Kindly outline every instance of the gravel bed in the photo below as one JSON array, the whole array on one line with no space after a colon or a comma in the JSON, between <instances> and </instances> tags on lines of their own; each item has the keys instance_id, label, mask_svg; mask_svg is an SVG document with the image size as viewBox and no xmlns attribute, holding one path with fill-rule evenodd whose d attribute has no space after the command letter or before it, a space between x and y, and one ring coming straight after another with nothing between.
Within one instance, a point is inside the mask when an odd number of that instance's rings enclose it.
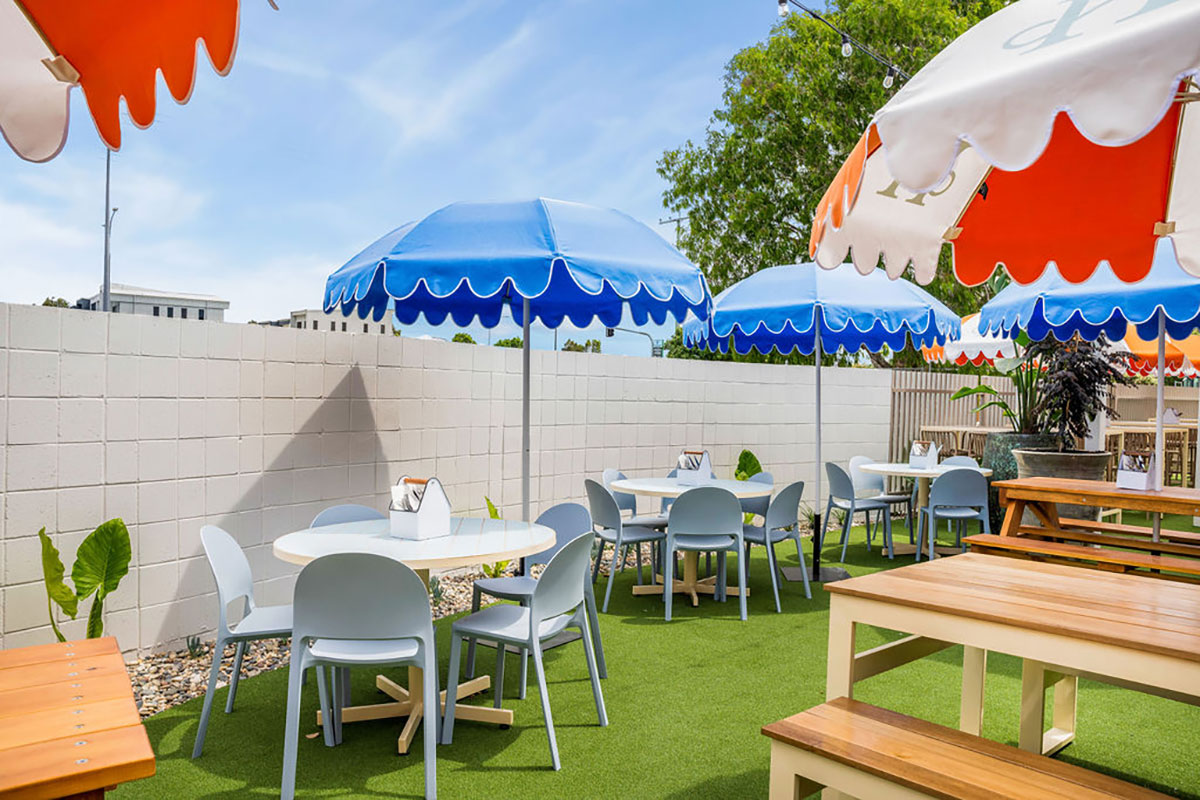
<instances>
[{"instance_id":1,"label":"gravel bed","mask_svg":"<svg viewBox=\"0 0 1200 800\"><path fill-rule=\"evenodd\" d=\"M211 665L213 642L205 642L196 656L191 656L186 649L146 656L126 665L141 716L147 717L204 694ZM473 582L484 575L478 570L458 570L436 575L441 596L434 606L433 613L435 620L470 609ZM249 643L243 661L241 677L252 677L287 665L290 657L290 640L262 640ZM235 646L228 645L217 687L226 687L231 673ZM601 573L607 575L611 561L610 548L601 567ZM636 566L631 553L626 566ZM516 569L513 563L507 572L511 573ZM540 568L535 566L532 571L536 575Z\"/></svg>"}]
</instances>

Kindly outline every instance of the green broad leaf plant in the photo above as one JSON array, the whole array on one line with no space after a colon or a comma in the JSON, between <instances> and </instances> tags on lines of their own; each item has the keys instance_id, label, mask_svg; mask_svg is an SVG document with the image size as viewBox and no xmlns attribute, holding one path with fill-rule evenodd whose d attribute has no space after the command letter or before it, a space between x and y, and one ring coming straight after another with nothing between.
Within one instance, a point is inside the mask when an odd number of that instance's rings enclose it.
<instances>
[{"instance_id":1,"label":"green broad leaf plant","mask_svg":"<svg viewBox=\"0 0 1200 800\"><path fill-rule=\"evenodd\" d=\"M493 578L502 576L510 563L509 559L491 564L482 564L481 567L486 577ZM501 519L500 513L495 505L489 498L485 496L485 502L491 519Z\"/></svg>"},{"instance_id":2,"label":"green broad leaf plant","mask_svg":"<svg viewBox=\"0 0 1200 800\"><path fill-rule=\"evenodd\" d=\"M761 464L753 452L747 449L743 449L740 453L735 471L735 479L741 481L745 481L754 475L763 472ZM753 520L754 514L748 512L744 514L744 524L750 524Z\"/></svg>"},{"instance_id":3,"label":"green broad leaf plant","mask_svg":"<svg viewBox=\"0 0 1200 800\"><path fill-rule=\"evenodd\" d=\"M102 523L80 543L70 576L75 588L70 588L64 580L65 568L58 550L43 527L38 534L40 540L44 581L48 599L48 612L51 624L58 641L67 641L59 628L55 605L69 618L76 619L81 602L94 595L88 617L86 632L87 639L103 637L103 606L105 598L117 589L121 581L128 573L132 555L130 537L125 522L117 518Z\"/></svg>"}]
</instances>

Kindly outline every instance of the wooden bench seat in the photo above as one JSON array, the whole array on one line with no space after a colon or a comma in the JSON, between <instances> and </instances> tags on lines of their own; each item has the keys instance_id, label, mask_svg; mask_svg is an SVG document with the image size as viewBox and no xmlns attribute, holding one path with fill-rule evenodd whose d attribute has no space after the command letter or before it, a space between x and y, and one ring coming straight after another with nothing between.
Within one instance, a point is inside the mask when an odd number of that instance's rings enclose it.
<instances>
[{"instance_id":1,"label":"wooden bench seat","mask_svg":"<svg viewBox=\"0 0 1200 800\"><path fill-rule=\"evenodd\" d=\"M770 800L797 800L825 787L862 798L964 798L998 800L1099 800L1103 798L1165 798L1162 794L1073 765L846 698L841 698L763 727L762 733L771 738Z\"/></svg>"},{"instance_id":2,"label":"wooden bench seat","mask_svg":"<svg viewBox=\"0 0 1200 800\"><path fill-rule=\"evenodd\" d=\"M1066 527L1057 529L1024 525L1019 528L1019 535L1040 539L1057 540L1093 545L1167 554L1185 557L1200 558L1200 546L1163 539L1157 542L1150 539L1094 532L1080 528L1072 528Z\"/></svg>"},{"instance_id":3,"label":"wooden bench seat","mask_svg":"<svg viewBox=\"0 0 1200 800\"><path fill-rule=\"evenodd\" d=\"M1095 532L1144 538L1150 538L1153 533L1152 528L1134 525L1068 518L1060 518L1059 523L1062 528L1089 530ZM1195 532L1170 530L1163 528L1160 532L1160 538L1165 541L1170 541L1200 546L1200 533Z\"/></svg>"},{"instance_id":4,"label":"wooden bench seat","mask_svg":"<svg viewBox=\"0 0 1200 800\"><path fill-rule=\"evenodd\" d=\"M974 552L1009 555L1053 562L1093 567L1115 571L1136 571L1141 575L1196 582L1200 582L1200 559L1163 555L1049 541L1031 536L1003 536L991 534L979 534L963 538Z\"/></svg>"}]
</instances>

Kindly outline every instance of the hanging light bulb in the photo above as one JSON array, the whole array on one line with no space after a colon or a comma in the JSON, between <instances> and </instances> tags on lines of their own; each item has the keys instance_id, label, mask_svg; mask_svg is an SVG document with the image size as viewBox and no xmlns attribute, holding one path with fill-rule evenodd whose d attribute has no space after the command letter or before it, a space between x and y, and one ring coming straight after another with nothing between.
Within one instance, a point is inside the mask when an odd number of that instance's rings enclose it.
<instances>
[{"instance_id":1,"label":"hanging light bulb","mask_svg":"<svg viewBox=\"0 0 1200 800\"><path fill-rule=\"evenodd\" d=\"M889 89L894 85L895 71L895 67L889 66L883 82L883 86L885 89Z\"/></svg>"},{"instance_id":2,"label":"hanging light bulb","mask_svg":"<svg viewBox=\"0 0 1200 800\"><path fill-rule=\"evenodd\" d=\"M841 52L844 57L850 57L853 52L853 46L848 35L849 34L842 33L842 39Z\"/></svg>"},{"instance_id":3,"label":"hanging light bulb","mask_svg":"<svg viewBox=\"0 0 1200 800\"><path fill-rule=\"evenodd\" d=\"M787 17L790 11L788 0L778 0L778 16L781 18Z\"/></svg>"}]
</instances>

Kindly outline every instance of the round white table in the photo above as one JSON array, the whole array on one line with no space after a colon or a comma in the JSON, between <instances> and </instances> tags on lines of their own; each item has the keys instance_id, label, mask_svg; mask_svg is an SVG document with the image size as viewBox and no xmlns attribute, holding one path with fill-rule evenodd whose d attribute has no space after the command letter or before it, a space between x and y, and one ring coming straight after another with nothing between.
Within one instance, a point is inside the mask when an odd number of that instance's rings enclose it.
<instances>
[{"instance_id":1,"label":"round white table","mask_svg":"<svg viewBox=\"0 0 1200 800\"><path fill-rule=\"evenodd\" d=\"M424 540L406 540L389 536L389 520L374 520L333 525L290 533L275 539L273 554L285 562L302 565L322 556L340 553L370 553L390 557L409 565L428 585L429 569L447 569L514 559L534 554L550 547L555 542L555 532L547 526L516 521L452 517L450 536ZM407 689L383 675L376 675L376 687L392 698L392 702L343 708L341 721L348 722L408 716L398 741L398 753L407 753L423 715L422 696L423 670L409 666ZM456 707L456 718L511 726L513 719L512 710L460 704ZM458 700L487 690L491 685L490 676L483 676L458 684ZM324 723L318 711L317 725ZM444 709L445 694L441 692Z\"/></svg>"},{"instance_id":2,"label":"round white table","mask_svg":"<svg viewBox=\"0 0 1200 800\"><path fill-rule=\"evenodd\" d=\"M972 468L966 465L950 465L940 464L935 467L914 467L904 462L896 463L877 463L863 464L859 468L864 472L886 476L913 479L917 481L917 509L924 508L928 505L929 492L932 481L949 470L961 468ZM915 553L915 545L894 544L894 553L903 555ZM938 545L937 552L947 554L959 552L956 548L944 548ZM992 475L992 469L974 467L987 478Z\"/></svg>"},{"instance_id":3,"label":"round white table","mask_svg":"<svg viewBox=\"0 0 1200 800\"><path fill-rule=\"evenodd\" d=\"M613 481L610 485L610 490L657 498L676 498L688 490L701 486L725 489L739 499L769 496L773 493L774 485L756 482L721 479L714 479L698 484L684 484L677 478L653 478L626 478ZM683 578L672 582L673 592L689 594L693 606L698 606L698 594L716 594L716 576L700 578L698 574L699 551L683 551ZM663 588L652 581L650 585L634 585L633 590L634 595L662 594ZM735 587L727 587L726 591L728 595L739 596L742 589ZM749 597L749 587L744 590ZM657 576L657 580L662 581L662 576Z\"/></svg>"}]
</instances>

